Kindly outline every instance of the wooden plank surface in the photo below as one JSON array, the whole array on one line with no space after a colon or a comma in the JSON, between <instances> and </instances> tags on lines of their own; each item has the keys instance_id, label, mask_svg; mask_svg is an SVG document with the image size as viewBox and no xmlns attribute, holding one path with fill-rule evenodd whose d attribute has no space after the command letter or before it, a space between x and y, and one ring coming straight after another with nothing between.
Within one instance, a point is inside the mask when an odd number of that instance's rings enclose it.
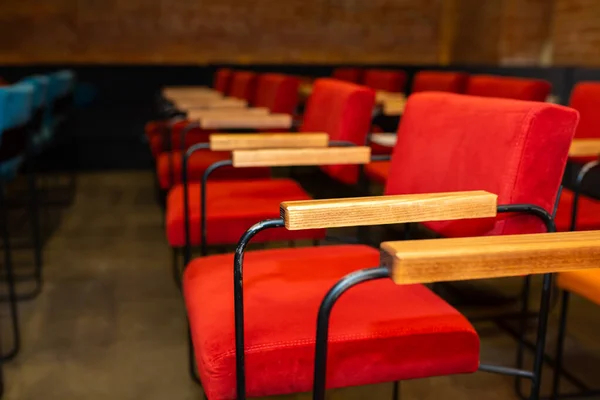
<instances>
[{"instance_id":1,"label":"wooden plank surface","mask_svg":"<svg viewBox=\"0 0 600 400\"><path fill-rule=\"evenodd\" d=\"M589 157L600 156L600 139L591 138L589 139L574 139L571 144L569 152L569 157Z\"/></svg>"},{"instance_id":2,"label":"wooden plank surface","mask_svg":"<svg viewBox=\"0 0 600 400\"><path fill-rule=\"evenodd\" d=\"M497 195L483 191L471 191L469 192L460 192L366 197L356 198L293 201L281 203L280 210L287 229L292 230L311 229L350 226L359 226L393 224L413 222L451 220L469 218L493 217L496 215Z\"/></svg>"},{"instance_id":3,"label":"wooden plank surface","mask_svg":"<svg viewBox=\"0 0 600 400\"><path fill-rule=\"evenodd\" d=\"M583 269L600 267L600 231L587 231L585 232L572 232L463 238L421 240L396 242L385 242L381 244L381 265L391 267L393 280L399 284L424 283L505 277Z\"/></svg>"},{"instance_id":4,"label":"wooden plank surface","mask_svg":"<svg viewBox=\"0 0 600 400\"><path fill-rule=\"evenodd\" d=\"M323 165L350 164L367 164L370 160L370 148L365 146L359 147L340 147L318 148L288 149L243 150L237 150L232 153L233 167L286 166Z\"/></svg>"},{"instance_id":5,"label":"wooden plank surface","mask_svg":"<svg viewBox=\"0 0 600 400\"><path fill-rule=\"evenodd\" d=\"M329 137L328 133L279 133L275 134L265 133L258 133L254 134L214 134L210 135L210 149L216 151L228 151L240 149L282 148L301 148L324 147L328 147Z\"/></svg>"},{"instance_id":6,"label":"wooden plank surface","mask_svg":"<svg viewBox=\"0 0 600 400\"><path fill-rule=\"evenodd\" d=\"M204 129L288 129L292 127L292 116L285 114L255 115L247 114L249 115L223 116L214 116L202 118L200 121L200 126Z\"/></svg>"},{"instance_id":7,"label":"wooden plank surface","mask_svg":"<svg viewBox=\"0 0 600 400\"><path fill-rule=\"evenodd\" d=\"M250 115L262 116L269 115L270 111L267 107L255 107L251 108L220 108L198 109L194 109L190 110L187 114L187 120L197 120L205 118L214 117L231 117L242 116L244 117Z\"/></svg>"},{"instance_id":8,"label":"wooden plank surface","mask_svg":"<svg viewBox=\"0 0 600 400\"><path fill-rule=\"evenodd\" d=\"M210 98L206 99L197 99L177 101L174 102L176 107L180 110L185 111L192 111L196 109L206 109L229 108L244 108L248 106L247 101L241 99L231 98Z\"/></svg>"}]
</instances>

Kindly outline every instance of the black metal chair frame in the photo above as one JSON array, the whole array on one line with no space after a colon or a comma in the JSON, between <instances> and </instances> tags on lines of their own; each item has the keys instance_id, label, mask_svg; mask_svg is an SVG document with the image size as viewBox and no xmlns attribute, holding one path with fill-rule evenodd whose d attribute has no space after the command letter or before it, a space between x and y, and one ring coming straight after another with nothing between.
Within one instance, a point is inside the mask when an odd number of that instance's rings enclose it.
<instances>
[{"instance_id":1,"label":"black metal chair frame","mask_svg":"<svg viewBox=\"0 0 600 400\"><path fill-rule=\"evenodd\" d=\"M327 343L329 320L330 313L338 298L349 289L361 283L377 279L389 278L389 269L382 267L375 267L354 272L341 279L326 295L319 310L317 323L313 396L314 400L323 400L325 396L325 386ZM260 222L251 227L238 242L234 257L234 291L235 335L236 363L236 386L239 400L246 400L245 379L243 283L243 259L246 248L253 237L258 233L266 229L284 227L284 221L280 219L273 219ZM540 308L540 316L535 347L535 357L533 371L523 369L481 364L478 370L486 372L496 373L530 379L533 383L529 399L538 399L539 395L548 317L550 304L553 274L543 274L543 287ZM545 210L537 206L528 204L515 204L497 206L498 213L527 213L538 217L543 221L548 232L555 232L553 216Z\"/></svg>"}]
</instances>

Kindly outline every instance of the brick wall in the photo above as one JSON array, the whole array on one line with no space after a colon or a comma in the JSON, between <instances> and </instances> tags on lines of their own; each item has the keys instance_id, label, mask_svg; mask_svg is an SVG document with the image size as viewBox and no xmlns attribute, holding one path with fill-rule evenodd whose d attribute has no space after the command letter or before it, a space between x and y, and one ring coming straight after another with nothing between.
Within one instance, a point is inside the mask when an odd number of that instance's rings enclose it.
<instances>
[{"instance_id":1,"label":"brick wall","mask_svg":"<svg viewBox=\"0 0 600 400\"><path fill-rule=\"evenodd\" d=\"M595 67L600 66L600 0L555 0L554 29L552 39L553 45L554 63L558 65L575 65Z\"/></svg>"},{"instance_id":2,"label":"brick wall","mask_svg":"<svg viewBox=\"0 0 600 400\"><path fill-rule=\"evenodd\" d=\"M315 62L349 63L356 62L388 63L436 63L439 51L439 28L442 16L442 0L156 0L9 0L0 2L0 63L60 62L139 63L270 62Z\"/></svg>"}]
</instances>

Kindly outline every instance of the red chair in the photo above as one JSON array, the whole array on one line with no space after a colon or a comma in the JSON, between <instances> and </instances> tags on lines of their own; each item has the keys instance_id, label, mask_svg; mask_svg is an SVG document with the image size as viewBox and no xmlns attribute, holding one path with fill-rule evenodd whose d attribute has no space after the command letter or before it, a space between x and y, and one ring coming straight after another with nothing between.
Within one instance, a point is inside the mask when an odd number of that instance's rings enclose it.
<instances>
[{"instance_id":1,"label":"red chair","mask_svg":"<svg viewBox=\"0 0 600 400\"><path fill-rule=\"evenodd\" d=\"M187 245L196 246L221 245L234 244L248 227L258 220L279 215L277 205L282 199L289 198L306 199L310 196L292 179L247 179L226 181L180 184L174 186L168 193L166 208L166 233L169 244L175 249L180 249ZM329 79L316 80L313 93L308 102L300 132L319 132L328 133L330 141L358 145L364 143L368 132L374 100L374 93L370 89L356 85ZM331 178L351 186L358 181L358 165L328 165L321 168ZM323 237L324 231L290 232L280 230L274 234L263 237L260 241L311 239L319 239ZM184 206L186 186L188 191L188 207ZM186 231L186 221L189 221L188 231ZM202 207L206 207L206 212L202 212ZM202 192L206 197L203 203ZM206 184L206 191L201 189Z\"/></svg>"},{"instance_id":2,"label":"red chair","mask_svg":"<svg viewBox=\"0 0 600 400\"><path fill-rule=\"evenodd\" d=\"M171 124L169 129L169 122L161 128L158 134L154 134L150 139L150 146L152 154L155 158L161 153L166 151L177 150L181 148L181 140L182 132L188 125L190 121L182 120ZM249 104L253 104L257 86L257 74L247 71L234 71L231 76L227 96L236 98L247 101ZM208 133L210 133L198 128L189 130L185 135L186 147L199 142L206 142ZM165 135L170 129L171 143L165 143Z\"/></svg>"},{"instance_id":3,"label":"red chair","mask_svg":"<svg viewBox=\"0 0 600 400\"><path fill-rule=\"evenodd\" d=\"M235 71L231 79L230 90L227 92L228 96L248 101L248 105L253 105L256 93L258 74L250 71Z\"/></svg>"},{"instance_id":4,"label":"red chair","mask_svg":"<svg viewBox=\"0 0 600 400\"><path fill-rule=\"evenodd\" d=\"M600 99L600 82L584 82L576 85L573 90L570 101L570 106L580 112L581 119L576 132L576 142L580 142L585 146L574 146L571 154L570 161L577 163L585 163L581 169L574 183L573 190L564 189L561 196L556 218L556 224L559 231L591 230L600 229L600 201L580 194L582 183L587 174L598 166L600 153L600 114L597 109Z\"/></svg>"},{"instance_id":5,"label":"red chair","mask_svg":"<svg viewBox=\"0 0 600 400\"><path fill-rule=\"evenodd\" d=\"M364 73L363 84L375 90L379 90L389 92L404 92L406 84L407 78L406 72L401 70L367 69Z\"/></svg>"},{"instance_id":6,"label":"red chair","mask_svg":"<svg viewBox=\"0 0 600 400\"><path fill-rule=\"evenodd\" d=\"M234 71L228 68L219 68L215 74L213 86L214 89L224 94L228 93L231 83L232 78Z\"/></svg>"},{"instance_id":7,"label":"red chair","mask_svg":"<svg viewBox=\"0 0 600 400\"><path fill-rule=\"evenodd\" d=\"M466 83L466 94L478 96L505 98L530 101L544 101L550 92L551 85L547 82L542 80L500 77L498 76L478 75L467 78L466 74L456 73L447 73L423 71L416 75L412 92L418 92L424 89L439 91L452 91L448 88L462 89ZM381 184L385 183L389 175L390 165L389 161L378 161L365 166L365 173L370 180ZM392 149L374 144L370 144L375 154L390 154Z\"/></svg>"},{"instance_id":8,"label":"red chair","mask_svg":"<svg viewBox=\"0 0 600 400\"><path fill-rule=\"evenodd\" d=\"M260 76L255 90L256 94L251 94L247 91L253 86L252 80L256 79L249 73L236 73L232 85L231 96L246 94L247 98L254 97L254 106L267 108L274 113L293 114L298 100L298 88L299 82L296 77L278 74L264 74ZM181 150L170 152L163 152L157 157L156 170L159 186L163 191L181 182L182 172L182 155ZM193 181L199 181L207 168L215 162L222 160L229 159L231 153L206 150L197 152L190 158L188 168L189 179ZM265 178L270 176L269 168L249 168L239 171L236 175L232 175L230 168L223 168L215 173L214 178L219 179L232 179ZM195 143L208 142L210 133L200 128L191 128L185 135L185 145L187 149ZM173 130L173 147L180 150L182 130L189 126L189 120L184 124L179 124ZM179 138L174 134L179 133Z\"/></svg>"},{"instance_id":9,"label":"red chair","mask_svg":"<svg viewBox=\"0 0 600 400\"><path fill-rule=\"evenodd\" d=\"M327 328L329 315L321 300L332 301L354 283L389 276L389 268L370 268L380 264L380 251L361 245L331 246L308 248L245 251L245 247L254 236L267 233L269 228L286 226L290 229L316 229L325 227L423 221L429 217L448 221L429 222L425 225L444 236L481 236L541 232L553 225L549 213L554 204L577 119L577 112L557 105L424 92L411 97L400 127L392 164L393 170L399 172L387 183L386 194L411 196L281 203L281 217L254 225L240 240L235 254L211 256L194 259L186 268L183 283L185 300L198 369L205 393L210 400L226 400L306 392L315 389L315 399L322 399L324 386L335 388L478 371L516 373L512 370L481 365L478 334L464 316L422 285L395 286L389 279L365 283L344 294L333 311L330 332L319 330L320 339L329 337L329 346L315 349L316 316L319 309L319 328ZM492 200L490 213L453 215L449 210L470 209L480 195L495 197L487 193L428 195L439 198L427 207L422 193L485 190L498 195L498 204L532 203L531 210L546 219L512 213L495 216L496 202ZM542 362L536 359L535 371L522 374L534 380L534 391L538 390ZM444 196L470 197L463 209ZM543 300L546 317L550 293L546 289ZM523 207L501 207L499 211L517 211ZM464 271L458 259L453 272ZM447 239L436 241L443 249ZM495 268L507 275L514 271ZM461 241L463 246L477 238ZM539 332L546 333L543 322ZM316 358L318 370L313 373ZM328 367L325 371L324 354Z\"/></svg>"},{"instance_id":10,"label":"red chair","mask_svg":"<svg viewBox=\"0 0 600 400\"><path fill-rule=\"evenodd\" d=\"M213 83L213 88L218 91L224 94L228 92L230 85L233 72L230 68L219 68L216 72L214 76ZM164 131L168 126L168 121L151 121L146 124L145 129L145 134L149 142L155 136L160 137Z\"/></svg>"},{"instance_id":11,"label":"red chair","mask_svg":"<svg viewBox=\"0 0 600 400\"><path fill-rule=\"evenodd\" d=\"M474 75L469 78L465 93L470 95L486 97L493 97L532 101L544 102L550 93L551 88L551 84L545 80L495 76L489 75Z\"/></svg>"},{"instance_id":12,"label":"red chair","mask_svg":"<svg viewBox=\"0 0 600 400\"><path fill-rule=\"evenodd\" d=\"M411 93L416 93L426 91L436 91L454 93L464 93L468 82L468 74L459 72L424 71L420 71L414 75Z\"/></svg>"},{"instance_id":13,"label":"red chair","mask_svg":"<svg viewBox=\"0 0 600 400\"><path fill-rule=\"evenodd\" d=\"M358 68L344 67L334 68L332 75L332 78L348 82L355 83L360 83L362 76L362 69Z\"/></svg>"}]
</instances>

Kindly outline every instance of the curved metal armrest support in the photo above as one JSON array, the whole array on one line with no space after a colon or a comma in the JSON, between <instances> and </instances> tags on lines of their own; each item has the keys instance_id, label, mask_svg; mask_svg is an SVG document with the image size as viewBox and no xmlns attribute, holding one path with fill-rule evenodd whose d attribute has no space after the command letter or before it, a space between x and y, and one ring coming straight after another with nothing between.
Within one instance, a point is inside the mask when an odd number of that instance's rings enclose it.
<instances>
[{"instance_id":1,"label":"curved metal armrest support","mask_svg":"<svg viewBox=\"0 0 600 400\"><path fill-rule=\"evenodd\" d=\"M373 162L374 161L390 161L391 159L391 155L372 155L370 160Z\"/></svg>"},{"instance_id":2,"label":"curved metal armrest support","mask_svg":"<svg viewBox=\"0 0 600 400\"><path fill-rule=\"evenodd\" d=\"M197 151L210 148L208 143L199 143L192 146L183 153L182 158L182 174L184 217L185 240L184 249L184 269L191 260L191 238L190 227L189 204L188 166L189 158Z\"/></svg>"},{"instance_id":3,"label":"curved metal armrest support","mask_svg":"<svg viewBox=\"0 0 600 400\"><path fill-rule=\"evenodd\" d=\"M555 248L556 243L562 243L563 247L568 248L555 232L546 234L522 235L453 239L438 239L419 241L388 242L381 245L381 266L354 272L341 279L326 295L320 306L317 323L313 396L315 400L325 400L328 330L331 311L335 303L344 292L363 282L391 277L398 284L445 281L456 279L468 279L482 277L486 271L493 271L500 276L510 275L504 269L508 266L513 265L511 272L515 274L544 273L542 297L537 335L536 354L533 371L525 371L513 368L482 365L481 370L491 372L507 374L532 379L533 399L539 391L551 290L552 275L548 269L547 262L557 262ZM524 260L508 265L501 263L502 258L494 259L506 249L499 246L497 242L505 240L514 242L513 254L520 247L532 246L525 236L537 238L538 245L533 254L520 255ZM534 215L542 219L549 233L555 230L552 215L542 208L534 205L524 204L501 205L496 208L498 213L511 212L521 212ZM544 261L533 268L513 268L530 265L532 257L538 256L538 251L546 251ZM600 231L596 239L595 266L600 260L600 248L597 244L600 237ZM457 252L455 245L459 243L469 247L470 251ZM551 245L541 245L542 235ZM482 262L488 265L484 272L481 268ZM456 255L453 266L449 260ZM571 266L577 265L577 261L570 261ZM489 244L496 241L496 247ZM423 250L419 246L428 248Z\"/></svg>"}]
</instances>

